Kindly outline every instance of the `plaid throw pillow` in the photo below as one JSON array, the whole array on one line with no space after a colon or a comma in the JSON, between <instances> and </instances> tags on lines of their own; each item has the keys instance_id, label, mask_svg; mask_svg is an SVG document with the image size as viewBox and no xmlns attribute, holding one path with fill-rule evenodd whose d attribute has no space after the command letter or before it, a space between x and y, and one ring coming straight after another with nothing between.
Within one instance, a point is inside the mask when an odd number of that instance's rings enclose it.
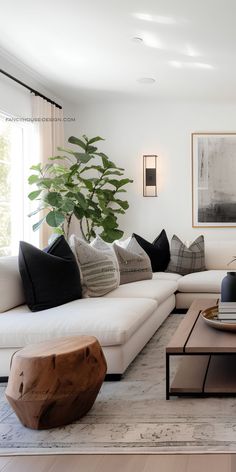
<instances>
[{"instance_id":1,"label":"plaid throw pillow","mask_svg":"<svg viewBox=\"0 0 236 472\"><path fill-rule=\"evenodd\" d=\"M172 272L177 273L181 275L185 275L194 272L198 272L206 270L205 266L204 235L199 236L188 248L175 234L171 241L171 258L168 266L166 272Z\"/></svg>"}]
</instances>

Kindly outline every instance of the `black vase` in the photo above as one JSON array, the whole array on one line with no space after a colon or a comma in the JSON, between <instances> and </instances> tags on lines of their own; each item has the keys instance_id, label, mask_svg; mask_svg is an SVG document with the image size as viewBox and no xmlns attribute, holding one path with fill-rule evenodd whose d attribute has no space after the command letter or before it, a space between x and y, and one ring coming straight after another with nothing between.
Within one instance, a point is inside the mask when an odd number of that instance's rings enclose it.
<instances>
[{"instance_id":1,"label":"black vase","mask_svg":"<svg viewBox=\"0 0 236 472\"><path fill-rule=\"evenodd\" d=\"M224 302L236 302L236 272L227 272L227 275L223 278L221 286L221 301Z\"/></svg>"}]
</instances>

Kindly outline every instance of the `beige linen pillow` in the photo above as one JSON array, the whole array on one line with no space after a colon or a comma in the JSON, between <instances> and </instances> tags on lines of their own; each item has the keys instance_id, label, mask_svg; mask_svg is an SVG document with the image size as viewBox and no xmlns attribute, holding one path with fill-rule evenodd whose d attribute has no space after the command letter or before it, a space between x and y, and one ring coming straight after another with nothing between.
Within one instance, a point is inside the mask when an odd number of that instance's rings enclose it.
<instances>
[{"instance_id":1,"label":"beige linen pillow","mask_svg":"<svg viewBox=\"0 0 236 472\"><path fill-rule=\"evenodd\" d=\"M74 235L71 235L69 243L74 253L81 272L83 296L94 297L98 297L102 296L118 287L120 279L118 262L113 249L100 238L96 238L90 245L82 239Z\"/></svg>"},{"instance_id":2,"label":"beige linen pillow","mask_svg":"<svg viewBox=\"0 0 236 472\"><path fill-rule=\"evenodd\" d=\"M126 247L124 247L116 243L112 244L117 257L119 265L120 273L120 284L124 284L141 280L152 279L152 272L151 263L150 259L144 250L143 250L134 237L132 237L128 243Z\"/></svg>"}]
</instances>

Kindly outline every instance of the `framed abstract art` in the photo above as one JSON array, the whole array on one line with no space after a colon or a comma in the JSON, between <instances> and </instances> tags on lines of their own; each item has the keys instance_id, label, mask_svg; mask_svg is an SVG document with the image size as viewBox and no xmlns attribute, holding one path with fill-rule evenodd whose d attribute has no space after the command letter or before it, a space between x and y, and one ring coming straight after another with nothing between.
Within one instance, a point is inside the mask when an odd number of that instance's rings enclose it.
<instances>
[{"instance_id":1,"label":"framed abstract art","mask_svg":"<svg viewBox=\"0 0 236 472\"><path fill-rule=\"evenodd\" d=\"M193 227L236 227L236 133L192 133L192 223Z\"/></svg>"}]
</instances>

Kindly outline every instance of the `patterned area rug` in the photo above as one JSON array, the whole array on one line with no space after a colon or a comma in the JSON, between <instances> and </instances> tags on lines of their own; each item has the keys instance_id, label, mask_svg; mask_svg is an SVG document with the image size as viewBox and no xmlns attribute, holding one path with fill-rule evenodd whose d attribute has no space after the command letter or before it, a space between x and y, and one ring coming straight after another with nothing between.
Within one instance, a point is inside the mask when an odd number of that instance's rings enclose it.
<instances>
[{"instance_id":1,"label":"patterned area rug","mask_svg":"<svg viewBox=\"0 0 236 472\"><path fill-rule=\"evenodd\" d=\"M231 451L236 452L236 398L173 398L169 401L165 401L165 347L183 317L175 314L170 316L150 341L128 369L122 381L118 382L105 382L93 408L84 418L77 422L65 427L42 431L35 431L24 428L8 405L4 395L5 385L0 385L0 454L20 454L35 453L39 454L54 453L80 453L132 452L136 453L185 452L196 452Z\"/></svg>"}]
</instances>

